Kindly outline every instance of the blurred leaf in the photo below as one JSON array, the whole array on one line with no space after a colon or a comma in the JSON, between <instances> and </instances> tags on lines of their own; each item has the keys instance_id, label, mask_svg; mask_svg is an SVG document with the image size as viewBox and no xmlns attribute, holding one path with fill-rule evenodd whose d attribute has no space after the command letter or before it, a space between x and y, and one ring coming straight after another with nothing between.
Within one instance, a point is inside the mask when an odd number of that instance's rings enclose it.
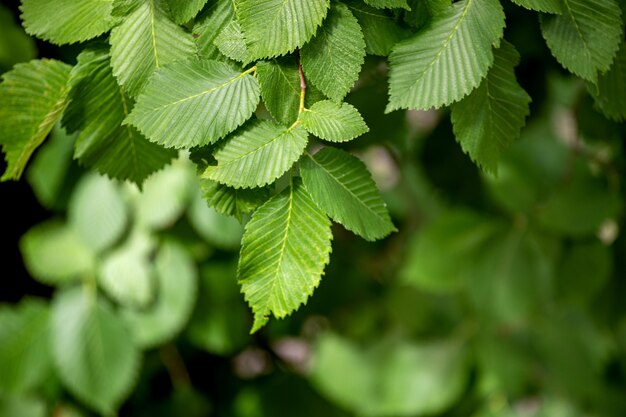
<instances>
[{"instance_id":1,"label":"blurred leaf","mask_svg":"<svg viewBox=\"0 0 626 417\"><path fill-rule=\"evenodd\" d=\"M584 306L592 301L604 287L611 276L613 269L612 249L595 240L587 243L574 243L565 254L559 272L558 290L559 298Z\"/></svg>"},{"instance_id":2,"label":"blurred leaf","mask_svg":"<svg viewBox=\"0 0 626 417\"><path fill-rule=\"evenodd\" d=\"M198 191L192 200L188 212L188 217L196 232L203 238L217 247L227 249L235 249L239 247L240 241L243 234L243 226L234 218L220 213L213 208L208 206L206 201L202 196L201 192Z\"/></svg>"},{"instance_id":3,"label":"blurred leaf","mask_svg":"<svg viewBox=\"0 0 626 417\"><path fill-rule=\"evenodd\" d=\"M17 63L29 61L36 57L35 41L27 35L21 27L17 24L11 11L3 5L0 5L0 26L3 30L0 30L0 73L5 72Z\"/></svg>"},{"instance_id":4,"label":"blurred leaf","mask_svg":"<svg viewBox=\"0 0 626 417\"><path fill-rule=\"evenodd\" d=\"M0 417L46 417L47 415L46 404L40 399L36 397L29 397L5 397L7 398L0 397Z\"/></svg>"},{"instance_id":5,"label":"blurred leaf","mask_svg":"<svg viewBox=\"0 0 626 417\"><path fill-rule=\"evenodd\" d=\"M622 43L615 59L608 71L599 75L597 86L588 85L588 88L595 100L597 107L608 117L617 121L623 121L626 117L626 42L622 41Z\"/></svg>"}]
</instances>

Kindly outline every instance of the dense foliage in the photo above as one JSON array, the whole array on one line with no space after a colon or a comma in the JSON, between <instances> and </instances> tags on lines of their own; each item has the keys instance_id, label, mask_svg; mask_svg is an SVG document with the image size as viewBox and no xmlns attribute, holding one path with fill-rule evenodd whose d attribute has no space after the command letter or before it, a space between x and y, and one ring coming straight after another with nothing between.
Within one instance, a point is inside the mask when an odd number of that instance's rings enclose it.
<instances>
[{"instance_id":1,"label":"dense foliage","mask_svg":"<svg viewBox=\"0 0 626 417\"><path fill-rule=\"evenodd\" d=\"M30 297L0 307L0 417L111 415L154 416L415 416L424 415L494 417L623 416L626 412L626 239L623 235L626 161L626 51L622 0L24 0L15 9L0 7L0 141L6 162L2 181L25 179L52 219L32 227L18 242L29 275L50 290L50 297Z\"/></svg>"}]
</instances>

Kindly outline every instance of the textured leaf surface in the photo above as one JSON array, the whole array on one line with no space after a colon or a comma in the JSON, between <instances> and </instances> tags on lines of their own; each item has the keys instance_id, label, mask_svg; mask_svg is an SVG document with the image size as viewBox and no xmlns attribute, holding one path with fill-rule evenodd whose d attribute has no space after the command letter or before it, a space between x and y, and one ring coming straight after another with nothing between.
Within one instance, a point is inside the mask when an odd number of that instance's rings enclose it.
<instances>
[{"instance_id":1,"label":"textured leaf surface","mask_svg":"<svg viewBox=\"0 0 626 417\"><path fill-rule=\"evenodd\" d=\"M316 102L310 109L306 109L300 116L300 120L303 126L306 130L322 139L334 142L342 142L349 141L369 131L367 126L357 109L350 104L346 103L338 104L328 100Z\"/></svg>"},{"instance_id":2,"label":"textured leaf surface","mask_svg":"<svg viewBox=\"0 0 626 417\"><path fill-rule=\"evenodd\" d=\"M210 207L212 207L218 212L222 214L234 216L242 222L243 216L256 209L268 199L269 193L266 188L240 189L232 188L204 178L201 182L201 187L204 198Z\"/></svg>"},{"instance_id":3,"label":"textured leaf surface","mask_svg":"<svg viewBox=\"0 0 626 417\"><path fill-rule=\"evenodd\" d=\"M609 71L604 74L600 74L598 78L597 87L590 84L589 89L595 100L597 107L608 117L614 120L619 121L626 119L626 43L622 42L620 49Z\"/></svg>"},{"instance_id":4,"label":"textured leaf surface","mask_svg":"<svg viewBox=\"0 0 626 417\"><path fill-rule=\"evenodd\" d=\"M214 43L223 55L233 60L245 63L249 62L249 54L244 37L239 24L236 20L232 21L225 27L222 30L215 40Z\"/></svg>"},{"instance_id":5,"label":"textured leaf surface","mask_svg":"<svg viewBox=\"0 0 626 417\"><path fill-rule=\"evenodd\" d=\"M360 24L366 45L366 51L370 54L382 56L387 56L398 42L410 35L409 31L397 23L396 19L384 10L379 10L371 7L359 1L352 1L347 3L350 9Z\"/></svg>"},{"instance_id":6,"label":"textured leaf surface","mask_svg":"<svg viewBox=\"0 0 626 417\"><path fill-rule=\"evenodd\" d=\"M407 10L411 10L406 0L365 0L365 3L371 6L378 8L402 8Z\"/></svg>"},{"instance_id":7,"label":"textured leaf surface","mask_svg":"<svg viewBox=\"0 0 626 417\"><path fill-rule=\"evenodd\" d=\"M307 133L301 125L288 128L269 121L254 121L230 137L214 154L218 165L208 167L204 173L204 177L235 188L247 188L264 186L274 181L288 170L298 159L302 154L307 144Z\"/></svg>"},{"instance_id":8,"label":"textured leaf surface","mask_svg":"<svg viewBox=\"0 0 626 417\"><path fill-rule=\"evenodd\" d=\"M197 15L207 2L207 0L168 0L170 11L173 19L175 23L180 24L186 23Z\"/></svg>"},{"instance_id":9,"label":"textured leaf surface","mask_svg":"<svg viewBox=\"0 0 626 417\"><path fill-rule=\"evenodd\" d=\"M232 0L216 0L198 17L198 23L194 26L193 31L194 36L198 49L199 56L209 59L220 60L224 58L213 41L219 36L223 29L231 23L235 17L235 13Z\"/></svg>"},{"instance_id":10,"label":"textured leaf surface","mask_svg":"<svg viewBox=\"0 0 626 417\"><path fill-rule=\"evenodd\" d=\"M552 53L561 65L573 73L593 83L597 81L598 72L608 71L624 35L620 7L612 0L563 0L564 10L561 15L541 15L541 31Z\"/></svg>"},{"instance_id":11,"label":"textured leaf surface","mask_svg":"<svg viewBox=\"0 0 626 417\"><path fill-rule=\"evenodd\" d=\"M278 56L288 53L303 45L310 40L326 16L329 6L329 0L238 0L237 5L237 16L244 33L252 59Z\"/></svg>"},{"instance_id":12,"label":"textured leaf surface","mask_svg":"<svg viewBox=\"0 0 626 417\"><path fill-rule=\"evenodd\" d=\"M243 236L238 271L238 276L245 298L254 312L253 333L266 323L270 314L282 319L303 304L319 284L325 265L328 263L332 237L330 221L317 207L300 181L296 179L291 186L267 202L256 211L247 225Z\"/></svg>"},{"instance_id":13,"label":"textured leaf surface","mask_svg":"<svg viewBox=\"0 0 626 417\"><path fill-rule=\"evenodd\" d=\"M334 220L355 233L370 241L382 238L396 230L391 220L385 204L366 166L357 158L343 151L328 146L312 156L308 155L301 163L301 173L304 184L318 206L323 210Z\"/></svg>"},{"instance_id":14,"label":"textured leaf surface","mask_svg":"<svg viewBox=\"0 0 626 417\"><path fill-rule=\"evenodd\" d=\"M31 155L44 140L66 107L68 91L67 84L71 68L67 65L53 60L36 60L29 63L16 65L12 71L3 74L0 89L0 142L8 165L1 179L3 181L10 179L19 179Z\"/></svg>"},{"instance_id":15,"label":"textured leaf surface","mask_svg":"<svg viewBox=\"0 0 626 417\"><path fill-rule=\"evenodd\" d=\"M4 394L19 394L28 392L43 382L49 375L52 369L52 359L49 349L49 309L45 302L34 299L24 299L18 306L0 306L0 366L2 370L2 378L0 378L0 391Z\"/></svg>"},{"instance_id":16,"label":"textured leaf surface","mask_svg":"<svg viewBox=\"0 0 626 417\"><path fill-rule=\"evenodd\" d=\"M497 43L502 36L504 24L504 13L498 0L466 0L457 3L434 16L430 25L412 37L399 43L393 50L390 56L390 98L387 111L404 108L421 109L437 108L459 100L479 85L493 62L492 45Z\"/></svg>"},{"instance_id":17,"label":"textured leaf surface","mask_svg":"<svg viewBox=\"0 0 626 417\"><path fill-rule=\"evenodd\" d=\"M56 44L63 44L81 42L95 37L108 31L115 24L112 16L113 0L22 0L21 9L25 28L28 33Z\"/></svg>"},{"instance_id":18,"label":"textured leaf surface","mask_svg":"<svg viewBox=\"0 0 626 417\"><path fill-rule=\"evenodd\" d=\"M301 49L301 64L308 81L312 83L327 96L338 101L342 100L357 80L365 55L365 42L358 22L347 7L342 4L334 4L331 8L326 19L314 38Z\"/></svg>"},{"instance_id":19,"label":"textured leaf surface","mask_svg":"<svg viewBox=\"0 0 626 417\"><path fill-rule=\"evenodd\" d=\"M559 14L564 12L564 7L563 0L511 0L516 4L525 8L538 11L549 13L554 13Z\"/></svg>"},{"instance_id":20,"label":"textured leaf surface","mask_svg":"<svg viewBox=\"0 0 626 417\"><path fill-rule=\"evenodd\" d=\"M216 61L193 59L172 64L155 73L139 98L127 121L136 127L152 141L168 147L190 147L212 143L223 137L245 122L252 114L256 108L260 99L260 93L257 80L246 72L240 73L233 70L227 64Z\"/></svg>"},{"instance_id":21,"label":"textured leaf surface","mask_svg":"<svg viewBox=\"0 0 626 417\"><path fill-rule=\"evenodd\" d=\"M111 45L111 63L114 74L127 93L133 97L137 95L155 70L167 64L193 56L196 51L192 36L170 20L165 0L140 0L136 8L111 33L110 41Z\"/></svg>"},{"instance_id":22,"label":"textured leaf surface","mask_svg":"<svg viewBox=\"0 0 626 417\"><path fill-rule=\"evenodd\" d=\"M70 83L72 87L70 95L71 101L63 117L63 123L70 132L79 131L76 146L75 155L82 164L112 178L131 181L141 184L146 177L161 168L177 155L174 150L169 150L150 142L131 126L122 124L134 104L118 85L111 71L108 52L102 49L84 51L78 58L78 64L73 70Z\"/></svg>"},{"instance_id":23,"label":"textured leaf surface","mask_svg":"<svg viewBox=\"0 0 626 417\"><path fill-rule=\"evenodd\" d=\"M529 113L529 104L531 100L527 93L519 86L515 77L514 67L519 61L519 55L513 46L507 42L503 41L500 48L494 52L494 64L480 86L461 101L452 105L452 121L455 135L465 152L479 165L489 172L496 173L500 155L513 141L517 139Z\"/></svg>"},{"instance_id":24,"label":"textured leaf surface","mask_svg":"<svg viewBox=\"0 0 626 417\"><path fill-rule=\"evenodd\" d=\"M138 345L145 349L162 344L171 339L182 329L188 320L195 304L197 274L193 260L185 248L178 243L168 240L161 245L156 257L155 266L156 277L158 282L158 294L156 302L147 310L126 310L123 317L132 330L133 336Z\"/></svg>"},{"instance_id":25,"label":"textured leaf surface","mask_svg":"<svg viewBox=\"0 0 626 417\"><path fill-rule=\"evenodd\" d=\"M139 367L140 355L132 342L132 336L123 323L103 300L87 293L78 287L61 293L56 298L53 304L52 325L51 329L53 357L61 380L67 389L78 398L102 414L111 414L117 409L132 387Z\"/></svg>"}]
</instances>

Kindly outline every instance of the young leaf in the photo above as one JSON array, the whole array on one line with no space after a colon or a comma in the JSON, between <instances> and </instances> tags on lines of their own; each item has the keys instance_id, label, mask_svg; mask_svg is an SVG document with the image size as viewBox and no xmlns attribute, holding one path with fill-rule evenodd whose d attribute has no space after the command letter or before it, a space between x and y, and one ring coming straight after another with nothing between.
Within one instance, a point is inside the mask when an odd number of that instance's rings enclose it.
<instances>
[{"instance_id":1,"label":"young leaf","mask_svg":"<svg viewBox=\"0 0 626 417\"><path fill-rule=\"evenodd\" d=\"M139 184L152 173L160 169L176 156L176 152L162 147L147 140L132 126L121 124L134 104L120 88L112 74L108 52L104 49L87 50L79 55L77 65L72 72L70 83L71 87L70 103L63 117L63 122L69 132L79 131L76 145L75 156L84 165L95 169L102 174L121 180L129 180Z\"/></svg>"},{"instance_id":2,"label":"young leaf","mask_svg":"<svg viewBox=\"0 0 626 417\"><path fill-rule=\"evenodd\" d=\"M394 48L389 58L390 62L390 99L386 111L389 112L398 109L428 109L432 107L438 108L459 100L479 85L493 63L492 45L498 43L503 34L504 22L504 13L498 0L465 0L456 3L433 17L430 25L412 37L401 42Z\"/></svg>"},{"instance_id":3,"label":"young leaf","mask_svg":"<svg viewBox=\"0 0 626 417\"><path fill-rule=\"evenodd\" d=\"M306 130L322 139L334 142L342 142L349 141L369 131L369 129L357 109L350 104L346 103L339 104L328 100L324 100L316 103L308 109L301 113L300 118L302 125Z\"/></svg>"},{"instance_id":4,"label":"young leaf","mask_svg":"<svg viewBox=\"0 0 626 417\"><path fill-rule=\"evenodd\" d=\"M393 46L410 35L409 31L398 24L394 17L384 11L373 8L359 1L351 1L346 3L360 24L364 38L367 53L382 56L387 56L391 51Z\"/></svg>"},{"instance_id":5,"label":"young leaf","mask_svg":"<svg viewBox=\"0 0 626 417\"><path fill-rule=\"evenodd\" d=\"M327 147L312 156L308 155L301 163L301 173L304 184L318 206L328 214L331 218L368 241L376 240L384 237L396 230L391 220L384 202L366 166L357 158L341 150Z\"/></svg>"},{"instance_id":6,"label":"young leaf","mask_svg":"<svg viewBox=\"0 0 626 417\"><path fill-rule=\"evenodd\" d=\"M237 16L247 41L251 59L256 59L268 57L273 57L289 53L302 46L311 39L326 16L330 4L329 0L238 0L237 5Z\"/></svg>"},{"instance_id":7,"label":"young leaf","mask_svg":"<svg viewBox=\"0 0 626 417\"><path fill-rule=\"evenodd\" d=\"M594 98L596 106L601 110L603 114L612 119L618 121L622 121L626 119L626 42L623 42L609 71L599 75L597 85L588 85L588 89Z\"/></svg>"},{"instance_id":8,"label":"young leaf","mask_svg":"<svg viewBox=\"0 0 626 417\"><path fill-rule=\"evenodd\" d=\"M214 154L217 161L217 166L208 166L202 177L236 188L247 188L264 186L271 183L287 171L298 159L302 154L307 144L307 133L302 126L297 126L288 128L270 121L262 121L258 120L249 124L229 138Z\"/></svg>"},{"instance_id":9,"label":"young leaf","mask_svg":"<svg viewBox=\"0 0 626 417\"><path fill-rule=\"evenodd\" d=\"M324 23L312 40L301 48L301 61L304 72L308 80L327 96L337 101L341 101L357 80L365 55L365 42L358 22L346 5L339 3L332 6Z\"/></svg>"},{"instance_id":10,"label":"young leaf","mask_svg":"<svg viewBox=\"0 0 626 417\"><path fill-rule=\"evenodd\" d=\"M236 217L241 223L244 216L257 208L269 198L268 188L238 189L229 187L207 179L202 179L200 184L204 198L210 207L212 207L219 213Z\"/></svg>"},{"instance_id":11,"label":"young leaf","mask_svg":"<svg viewBox=\"0 0 626 417\"><path fill-rule=\"evenodd\" d=\"M3 74L0 89L0 142L8 165L5 172L0 180L4 181L9 179L18 180L32 154L45 139L52 128L63 112L67 104L68 89L67 84L71 67L58 61L52 60L36 60L29 63L17 64L12 71Z\"/></svg>"},{"instance_id":12,"label":"young leaf","mask_svg":"<svg viewBox=\"0 0 626 417\"><path fill-rule=\"evenodd\" d=\"M172 64L156 72L138 99L135 107L126 121L136 127L152 141L168 147L180 148L197 146L215 142L229 133L245 122L252 114L258 105L260 94L257 80L249 74L251 70L241 73L235 71L225 63L206 60L192 59Z\"/></svg>"},{"instance_id":13,"label":"young leaf","mask_svg":"<svg viewBox=\"0 0 626 417\"><path fill-rule=\"evenodd\" d=\"M199 55L204 58L214 60L223 60L223 57L214 42L221 33L235 18L235 13L232 0L217 0L210 5L200 16L197 23L193 29L194 36L198 49Z\"/></svg>"},{"instance_id":14,"label":"young leaf","mask_svg":"<svg viewBox=\"0 0 626 417\"><path fill-rule=\"evenodd\" d=\"M207 2L207 0L168 0L169 7L171 12L171 14L175 23L180 24L186 23L197 15Z\"/></svg>"},{"instance_id":15,"label":"young leaf","mask_svg":"<svg viewBox=\"0 0 626 417\"><path fill-rule=\"evenodd\" d=\"M329 260L332 235L328 218L319 210L299 180L294 178L292 185L260 207L253 215L245 230L243 237L238 269L238 276L245 298L254 312L254 322L251 332L256 332L266 323L270 314L282 319L303 304L319 284L325 266Z\"/></svg>"},{"instance_id":16,"label":"young leaf","mask_svg":"<svg viewBox=\"0 0 626 417\"><path fill-rule=\"evenodd\" d=\"M132 341L132 336L122 321L114 313L102 297L96 298L80 288L74 288L61 292L54 301L52 312L52 346L53 356L58 373L65 387L78 398L102 414L111 415L118 408L121 402L128 394L135 380L140 364L140 355Z\"/></svg>"},{"instance_id":17,"label":"young leaf","mask_svg":"<svg viewBox=\"0 0 626 417\"><path fill-rule=\"evenodd\" d=\"M452 112L451 116L456 139L475 162L487 171L496 173L500 154L515 140L519 137L521 128L525 125L525 119L529 112L530 97L519 85L515 77L514 67L519 61L519 55L513 46L504 40L499 48L494 53L494 64L479 87L462 100L452 105Z\"/></svg>"},{"instance_id":18,"label":"young leaf","mask_svg":"<svg viewBox=\"0 0 626 417\"><path fill-rule=\"evenodd\" d=\"M620 7L612 0L562 0L564 5L564 11L562 15L541 15L541 31L552 53L563 67L575 74L595 84L597 80L598 72L604 72L608 70L615 56L624 35Z\"/></svg>"},{"instance_id":19,"label":"young leaf","mask_svg":"<svg viewBox=\"0 0 626 417\"><path fill-rule=\"evenodd\" d=\"M408 6L407 0L365 0L364 2L369 5L376 8L402 8L408 10L412 9Z\"/></svg>"},{"instance_id":20,"label":"young leaf","mask_svg":"<svg viewBox=\"0 0 626 417\"><path fill-rule=\"evenodd\" d=\"M85 41L107 32L115 23L112 16L113 0L22 0L21 9L25 28L28 33L56 44L65 44Z\"/></svg>"},{"instance_id":21,"label":"young leaf","mask_svg":"<svg viewBox=\"0 0 626 417\"><path fill-rule=\"evenodd\" d=\"M565 8L562 0L511 0L516 4L530 10L534 10L542 12L549 13L559 14L563 13Z\"/></svg>"},{"instance_id":22,"label":"young leaf","mask_svg":"<svg viewBox=\"0 0 626 417\"><path fill-rule=\"evenodd\" d=\"M124 19L123 23L113 29L110 36L111 50L111 64L115 76L128 94L135 97L155 70L167 64L193 56L196 51L192 36L170 20L165 0L139 0L138 6Z\"/></svg>"}]
</instances>

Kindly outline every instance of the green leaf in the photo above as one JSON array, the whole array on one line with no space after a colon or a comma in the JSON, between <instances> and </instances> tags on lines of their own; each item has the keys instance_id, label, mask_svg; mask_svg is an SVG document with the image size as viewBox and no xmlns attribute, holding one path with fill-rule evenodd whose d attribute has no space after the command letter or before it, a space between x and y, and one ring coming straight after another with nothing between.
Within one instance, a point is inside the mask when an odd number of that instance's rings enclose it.
<instances>
[{"instance_id":1,"label":"green leaf","mask_svg":"<svg viewBox=\"0 0 626 417\"><path fill-rule=\"evenodd\" d=\"M2 105L0 109L0 140L8 166L5 172L0 180L4 181L9 179L18 180L32 154L45 139L52 128L63 112L67 104L68 89L67 84L71 68L66 64L53 60L36 60L28 63L16 65L13 70L2 75L3 80L0 84L0 101Z\"/></svg>"},{"instance_id":2,"label":"green leaf","mask_svg":"<svg viewBox=\"0 0 626 417\"><path fill-rule=\"evenodd\" d=\"M126 121L135 126L152 141L168 147L191 147L215 142L231 132L250 118L257 106L260 98L260 93L257 80L249 74L251 70L240 73L233 70L227 64L216 61L194 59L172 64L156 72L138 99L135 107Z\"/></svg>"},{"instance_id":3,"label":"green leaf","mask_svg":"<svg viewBox=\"0 0 626 417\"><path fill-rule=\"evenodd\" d=\"M57 44L65 44L85 41L93 38L110 30L115 22L112 16L113 0L22 0L21 8L24 26L29 34Z\"/></svg>"},{"instance_id":4,"label":"green leaf","mask_svg":"<svg viewBox=\"0 0 626 417\"><path fill-rule=\"evenodd\" d=\"M73 229L56 221L52 221L35 226L20 239L20 247L26 267L32 277L44 283L53 285L60 284L79 279L90 274L95 270L96 254L84 243Z\"/></svg>"},{"instance_id":5,"label":"green leaf","mask_svg":"<svg viewBox=\"0 0 626 417\"><path fill-rule=\"evenodd\" d=\"M267 202L256 211L246 226L239 259L238 276L245 298L254 312L254 322L251 332L256 332L266 323L270 314L282 319L303 304L319 284L325 266L329 260L332 235L328 218L319 210L299 180L294 178L291 186Z\"/></svg>"},{"instance_id":6,"label":"green leaf","mask_svg":"<svg viewBox=\"0 0 626 417\"><path fill-rule=\"evenodd\" d=\"M165 240L156 255L155 270L158 283L158 296L155 304L146 310L124 310L123 317L132 330L133 337L137 344L145 349L160 345L175 337L177 333L181 331L189 319L195 303L197 274L193 260L186 249L178 243L171 240Z\"/></svg>"},{"instance_id":7,"label":"green leaf","mask_svg":"<svg viewBox=\"0 0 626 417\"><path fill-rule=\"evenodd\" d=\"M68 219L70 224L84 243L95 251L100 252L112 246L122 235L125 230L128 220L128 214L122 194L116 184L104 177L94 174L88 174L78 183L69 203L68 212Z\"/></svg>"},{"instance_id":8,"label":"green leaf","mask_svg":"<svg viewBox=\"0 0 626 417\"><path fill-rule=\"evenodd\" d=\"M256 120L231 136L214 154L218 165L208 167L202 176L226 185L237 188L247 188L264 186L271 183L285 173L301 156L307 144L307 132L300 126L285 127L270 121Z\"/></svg>"},{"instance_id":9,"label":"green leaf","mask_svg":"<svg viewBox=\"0 0 626 417\"><path fill-rule=\"evenodd\" d=\"M357 109L349 103L335 103L328 100L316 102L310 109L307 109L301 114L299 119L306 130L322 139L333 142L342 142L349 141L366 133L369 129Z\"/></svg>"},{"instance_id":10,"label":"green leaf","mask_svg":"<svg viewBox=\"0 0 626 417\"><path fill-rule=\"evenodd\" d=\"M399 43L389 56L390 66L389 80L390 84L390 98L386 112L398 109L428 109L432 107L438 108L459 100L479 85L493 63L492 45L497 44L503 33L505 15L498 0L465 0L456 3L433 17L430 25L412 37Z\"/></svg>"},{"instance_id":11,"label":"green leaf","mask_svg":"<svg viewBox=\"0 0 626 417\"><path fill-rule=\"evenodd\" d=\"M213 208L208 206L199 189L195 188L197 191L188 209L188 218L191 224L197 233L208 242L219 248L226 249L235 249L239 247L240 242L243 232L243 227L237 220L220 213Z\"/></svg>"},{"instance_id":12,"label":"green leaf","mask_svg":"<svg viewBox=\"0 0 626 417\"><path fill-rule=\"evenodd\" d=\"M378 8L402 8L408 10L412 9L408 6L407 0L365 0L365 3L373 7Z\"/></svg>"},{"instance_id":13,"label":"green leaf","mask_svg":"<svg viewBox=\"0 0 626 417\"><path fill-rule=\"evenodd\" d=\"M124 324L113 312L111 308L102 297L97 298L78 287L59 293L54 300L52 315L52 351L58 373L65 387L80 400L102 414L113 414L125 397L130 393L140 366L140 354L132 342L133 337Z\"/></svg>"},{"instance_id":14,"label":"green leaf","mask_svg":"<svg viewBox=\"0 0 626 417\"><path fill-rule=\"evenodd\" d=\"M217 0L212 3L206 11L202 13L193 29L194 36L198 49L198 54L204 58L214 60L223 60L224 58L215 44L215 40L230 23L235 20L235 13L232 0Z\"/></svg>"},{"instance_id":15,"label":"green leaf","mask_svg":"<svg viewBox=\"0 0 626 417\"><path fill-rule=\"evenodd\" d=\"M398 42L406 38L410 33L407 29L399 25L394 17L388 14L383 10L378 10L366 5L359 1L353 1L346 3L360 24L364 38L367 53L382 56L387 56Z\"/></svg>"},{"instance_id":16,"label":"green leaf","mask_svg":"<svg viewBox=\"0 0 626 417\"><path fill-rule=\"evenodd\" d=\"M245 36L252 59L271 57L287 54L302 46L311 39L326 16L330 5L328 0L237 0L237 17Z\"/></svg>"},{"instance_id":17,"label":"green leaf","mask_svg":"<svg viewBox=\"0 0 626 417\"><path fill-rule=\"evenodd\" d=\"M111 65L113 69L113 73L128 94L134 97L139 93L155 70L167 64L193 56L197 52L192 36L170 20L165 0L139 0L137 7L124 19L123 23L112 30L110 38L111 48Z\"/></svg>"},{"instance_id":18,"label":"green leaf","mask_svg":"<svg viewBox=\"0 0 626 417\"><path fill-rule=\"evenodd\" d=\"M588 85L588 89L594 98L596 105L605 116L614 120L619 121L626 120L626 43L623 42L610 69L606 73L598 75L597 87L592 85Z\"/></svg>"},{"instance_id":19,"label":"green leaf","mask_svg":"<svg viewBox=\"0 0 626 417\"><path fill-rule=\"evenodd\" d=\"M180 24L186 23L196 16L202 9L207 2L207 0L168 0L168 2L171 14L175 23Z\"/></svg>"},{"instance_id":20,"label":"green leaf","mask_svg":"<svg viewBox=\"0 0 626 417\"><path fill-rule=\"evenodd\" d=\"M204 198L210 207L212 207L218 212L225 215L235 216L242 223L243 216L253 211L265 202L269 197L269 190L266 188L240 189L232 188L207 179L201 179L201 188Z\"/></svg>"},{"instance_id":21,"label":"green leaf","mask_svg":"<svg viewBox=\"0 0 626 417\"><path fill-rule=\"evenodd\" d=\"M609 69L623 38L623 26L620 8L613 0L563 0L564 10L561 15L541 15L541 30L549 48L560 64L573 73L595 84L598 76L598 72L604 72Z\"/></svg>"},{"instance_id":22,"label":"green leaf","mask_svg":"<svg viewBox=\"0 0 626 417\"><path fill-rule=\"evenodd\" d=\"M385 237L396 229L391 221L385 204L366 166L357 158L341 150L328 147L311 156L308 153L301 163L301 173L304 184L318 206L328 214L331 218L365 239L371 241Z\"/></svg>"},{"instance_id":23,"label":"green leaf","mask_svg":"<svg viewBox=\"0 0 626 417\"><path fill-rule=\"evenodd\" d=\"M598 296L605 287L612 276L614 260L611 247L603 244L598 239L588 242L575 242L564 254L557 278L558 289L557 291L559 298L583 307L589 307L591 302Z\"/></svg>"},{"instance_id":24,"label":"green leaf","mask_svg":"<svg viewBox=\"0 0 626 417\"><path fill-rule=\"evenodd\" d=\"M16 306L0 306L0 366L2 370L2 378L0 378L0 393L19 394L26 393L35 388L48 377L52 369L52 358L48 348L49 342L49 310L47 305L42 301L34 299L25 299Z\"/></svg>"},{"instance_id":25,"label":"green leaf","mask_svg":"<svg viewBox=\"0 0 626 417\"><path fill-rule=\"evenodd\" d=\"M70 95L71 101L63 117L63 122L69 132L79 131L75 154L80 163L112 178L132 181L139 184L152 173L160 169L176 156L175 151L166 149L145 139L134 127L122 124L134 104L118 85L111 71L109 55L107 49L100 48L85 51L79 55L77 65L72 72L70 83L72 87Z\"/></svg>"},{"instance_id":26,"label":"green leaf","mask_svg":"<svg viewBox=\"0 0 626 417\"><path fill-rule=\"evenodd\" d=\"M494 51L494 64L478 88L473 91L461 101L453 104L451 115L455 136L465 152L479 165L484 169L493 173L497 172L499 158L501 153L514 141L519 138L521 129L525 124L525 120L529 113L529 104L531 99L517 82L513 68L519 63L519 55L513 46L504 40L500 48Z\"/></svg>"},{"instance_id":27,"label":"green leaf","mask_svg":"<svg viewBox=\"0 0 626 417\"><path fill-rule=\"evenodd\" d=\"M356 82L365 56L365 44L359 24L346 5L341 4L334 4L331 8L326 19L314 38L300 49L301 64L308 81L312 83L327 96L337 101L341 101Z\"/></svg>"},{"instance_id":28,"label":"green leaf","mask_svg":"<svg viewBox=\"0 0 626 417\"><path fill-rule=\"evenodd\" d=\"M562 0L510 0L514 3L527 9L532 10L548 13L560 14L564 12L565 8Z\"/></svg>"},{"instance_id":29,"label":"green leaf","mask_svg":"<svg viewBox=\"0 0 626 417\"><path fill-rule=\"evenodd\" d=\"M0 5L0 27L2 27L2 31L0 31L0 73L4 73L18 63L29 61L36 58L37 53L34 39L27 35L24 30L16 21L13 12L4 5Z\"/></svg>"},{"instance_id":30,"label":"green leaf","mask_svg":"<svg viewBox=\"0 0 626 417\"><path fill-rule=\"evenodd\" d=\"M223 55L233 60L245 63L249 63L249 54L244 37L239 24L235 19L222 29L220 33L214 41L215 45Z\"/></svg>"},{"instance_id":31,"label":"green leaf","mask_svg":"<svg viewBox=\"0 0 626 417\"><path fill-rule=\"evenodd\" d=\"M42 399L29 395L24 396L0 398L0 417L12 417L16 416L25 417L46 417L48 414L46 404Z\"/></svg>"}]
</instances>

